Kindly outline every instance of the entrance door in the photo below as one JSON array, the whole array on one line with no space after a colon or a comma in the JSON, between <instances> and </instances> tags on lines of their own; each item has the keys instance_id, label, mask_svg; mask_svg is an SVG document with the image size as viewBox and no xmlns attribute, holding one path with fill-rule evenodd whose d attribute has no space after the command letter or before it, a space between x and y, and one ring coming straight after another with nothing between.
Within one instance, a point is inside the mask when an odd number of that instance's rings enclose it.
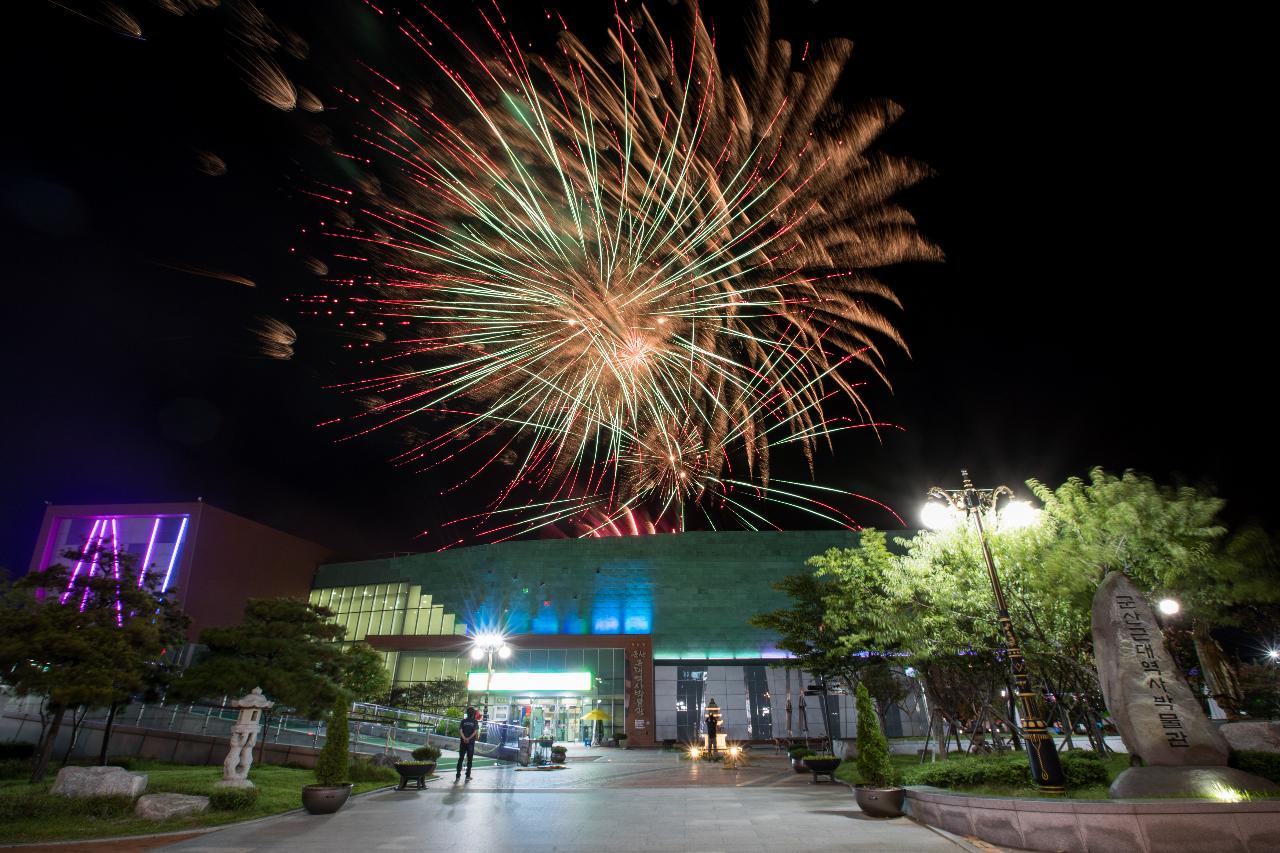
<instances>
[{"instance_id":1,"label":"entrance door","mask_svg":"<svg viewBox=\"0 0 1280 853\"><path fill-rule=\"evenodd\" d=\"M513 699L509 714L510 721L525 726L532 738L550 737L559 742L579 739L583 704L582 697L538 697Z\"/></svg>"}]
</instances>

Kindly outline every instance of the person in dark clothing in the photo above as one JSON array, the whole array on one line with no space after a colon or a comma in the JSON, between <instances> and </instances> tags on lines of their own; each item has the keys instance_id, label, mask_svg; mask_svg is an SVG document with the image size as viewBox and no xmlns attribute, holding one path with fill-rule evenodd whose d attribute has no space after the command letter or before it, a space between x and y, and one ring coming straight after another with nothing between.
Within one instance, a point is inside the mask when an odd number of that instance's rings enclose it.
<instances>
[{"instance_id":1,"label":"person in dark clothing","mask_svg":"<svg viewBox=\"0 0 1280 853\"><path fill-rule=\"evenodd\" d=\"M705 719L708 744L708 753L713 755L717 753L717 733L718 723L715 714L708 713Z\"/></svg>"},{"instance_id":2,"label":"person in dark clothing","mask_svg":"<svg viewBox=\"0 0 1280 853\"><path fill-rule=\"evenodd\" d=\"M475 708L467 707L464 718L459 725L459 754L455 776L455 783L461 778L464 757L466 760L466 782L471 780L475 748L475 744L480 732L480 726Z\"/></svg>"}]
</instances>

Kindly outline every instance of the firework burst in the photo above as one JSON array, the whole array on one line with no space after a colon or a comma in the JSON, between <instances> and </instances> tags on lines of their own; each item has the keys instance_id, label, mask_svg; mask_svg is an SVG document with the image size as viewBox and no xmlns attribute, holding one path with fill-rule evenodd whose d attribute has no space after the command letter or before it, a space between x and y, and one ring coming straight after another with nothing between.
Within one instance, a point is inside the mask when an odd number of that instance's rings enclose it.
<instances>
[{"instance_id":1,"label":"firework burst","mask_svg":"<svg viewBox=\"0 0 1280 853\"><path fill-rule=\"evenodd\" d=\"M940 258L893 196L928 174L919 163L871 151L874 140L900 113L887 101L846 108L831 96L852 49L836 38L799 57L771 32L767 2L754 3L747 15L743 71L726 73L707 23L695 5L685 7L677 38L666 36L645 7L616 14L604 49L595 53L564 27L554 52L537 56L522 49L497 8L481 12L485 45L471 44L436 13L397 17L397 26L437 77L432 97L368 65L373 92L357 99L366 116L348 160L366 171L348 187L319 187L315 194L342 209L322 231L343 246L333 254L359 271L341 278L346 314L393 328L374 374L343 386L354 394L376 394L388 401L361 414L376 426L446 411L455 421L425 438L400 460L433 465L495 440L502 448L479 469L516 450L512 476L490 511L500 513L519 484L539 489L542 508L529 525L588 511L606 521L648 502L683 515L689 505L719 504L752 525L744 496L827 505L801 496L798 484L771 485L770 448L797 443L808 457L837 428L823 412L833 394L852 400L872 428L857 390L868 374L884 381L884 349L905 346L884 310L898 301L872 271L887 264ZM745 468L734 480L731 459ZM844 523L842 512L818 513Z\"/></svg>"}]
</instances>

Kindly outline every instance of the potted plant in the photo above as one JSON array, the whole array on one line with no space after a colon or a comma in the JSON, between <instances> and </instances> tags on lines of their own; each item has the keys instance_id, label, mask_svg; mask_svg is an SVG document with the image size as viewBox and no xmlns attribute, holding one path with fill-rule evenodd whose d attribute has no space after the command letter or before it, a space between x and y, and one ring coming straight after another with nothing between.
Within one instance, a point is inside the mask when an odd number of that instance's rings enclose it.
<instances>
[{"instance_id":1,"label":"potted plant","mask_svg":"<svg viewBox=\"0 0 1280 853\"><path fill-rule=\"evenodd\" d=\"M877 715L865 685L859 684L856 693L857 727L857 747L856 766L862 783L855 786L855 799L862 812L873 817L897 817L903 815L902 808L905 798L905 790L896 784L896 772L890 760L886 739L880 729Z\"/></svg>"},{"instance_id":2,"label":"potted plant","mask_svg":"<svg viewBox=\"0 0 1280 853\"><path fill-rule=\"evenodd\" d=\"M802 774L809 771L805 764L804 759L808 756L816 754L806 746L800 745L789 747L788 752L791 759L793 770L798 774Z\"/></svg>"},{"instance_id":3,"label":"potted plant","mask_svg":"<svg viewBox=\"0 0 1280 853\"><path fill-rule=\"evenodd\" d=\"M340 692L331 715L326 740L320 752L314 772L317 783L303 786L302 797L304 807L310 814L327 814L335 812L342 807L350 796L352 784L349 780L349 741L347 697Z\"/></svg>"},{"instance_id":4,"label":"potted plant","mask_svg":"<svg viewBox=\"0 0 1280 853\"><path fill-rule=\"evenodd\" d=\"M398 790L405 790L410 782L415 782L419 789L425 788L426 777L434 773L441 752L439 748L428 744L413 750L411 754L413 761L398 761L393 765L400 776Z\"/></svg>"},{"instance_id":5,"label":"potted plant","mask_svg":"<svg viewBox=\"0 0 1280 853\"><path fill-rule=\"evenodd\" d=\"M615 734L614 739L618 748L626 748L627 734L622 732Z\"/></svg>"},{"instance_id":6,"label":"potted plant","mask_svg":"<svg viewBox=\"0 0 1280 853\"><path fill-rule=\"evenodd\" d=\"M825 775L833 779L832 775L841 762L841 758L829 753L811 754L803 758L803 763L807 770L814 774L815 783L819 775Z\"/></svg>"},{"instance_id":7,"label":"potted plant","mask_svg":"<svg viewBox=\"0 0 1280 853\"><path fill-rule=\"evenodd\" d=\"M552 763L557 764L561 764L565 763L567 752L567 747L563 745L556 745L551 748L551 755Z\"/></svg>"}]
</instances>

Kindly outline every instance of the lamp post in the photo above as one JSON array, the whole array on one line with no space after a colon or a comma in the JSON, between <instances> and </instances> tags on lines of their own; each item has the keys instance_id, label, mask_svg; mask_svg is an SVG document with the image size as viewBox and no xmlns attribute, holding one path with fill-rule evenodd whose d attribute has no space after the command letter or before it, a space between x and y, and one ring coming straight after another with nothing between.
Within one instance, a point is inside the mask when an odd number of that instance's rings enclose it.
<instances>
[{"instance_id":1,"label":"lamp post","mask_svg":"<svg viewBox=\"0 0 1280 853\"><path fill-rule=\"evenodd\" d=\"M482 710L483 718L487 723L489 719L488 704L494 670L494 658L495 652L503 661L511 656L511 648L505 641L505 637L499 632L484 632L473 636L471 654L472 659L477 661L487 658L487 668L486 685L482 703Z\"/></svg>"},{"instance_id":2,"label":"lamp post","mask_svg":"<svg viewBox=\"0 0 1280 853\"><path fill-rule=\"evenodd\" d=\"M936 510L948 510L952 524L960 513L974 520L997 606L998 621L1006 644L1006 650L1021 706L1022 727L1033 776L1041 792L1057 794L1065 792L1064 777L1056 747L1040 711L1038 698L1030 686L1025 662L1009 614L1007 604L987 540L982 513L995 510L997 501L1002 497L1013 497L1012 489L1004 485L991 489L975 489L966 470L962 470L963 489L948 490L935 486L930 489L928 495L934 501L926 505L925 518L930 527L949 527L948 520ZM1034 511L1028 504L1007 504L1004 513L1012 525L1023 526L1034 521Z\"/></svg>"}]
</instances>

